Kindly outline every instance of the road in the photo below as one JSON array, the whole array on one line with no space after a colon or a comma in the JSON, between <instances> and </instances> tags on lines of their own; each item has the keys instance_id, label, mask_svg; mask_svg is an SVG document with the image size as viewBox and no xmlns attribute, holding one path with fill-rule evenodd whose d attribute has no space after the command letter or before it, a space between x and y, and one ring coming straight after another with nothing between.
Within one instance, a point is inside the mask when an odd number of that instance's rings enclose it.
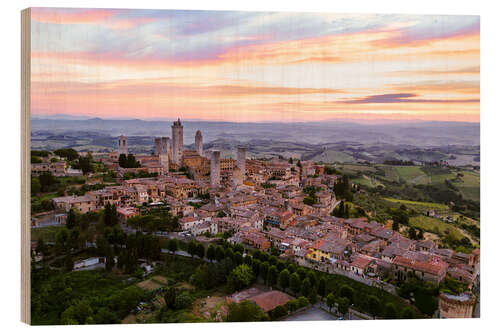
<instances>
[{"instance_id":1,"label":"road","mask_svg":"<svg viewBox=\"0 0 500 333\"><path fill-rule=\"evenodd\" d=\"M284 321L318 321L335 320L339 319L337 317L320 308L320 307L316 305L292 315L284 319Z\"/></svg>"}]
</instances>

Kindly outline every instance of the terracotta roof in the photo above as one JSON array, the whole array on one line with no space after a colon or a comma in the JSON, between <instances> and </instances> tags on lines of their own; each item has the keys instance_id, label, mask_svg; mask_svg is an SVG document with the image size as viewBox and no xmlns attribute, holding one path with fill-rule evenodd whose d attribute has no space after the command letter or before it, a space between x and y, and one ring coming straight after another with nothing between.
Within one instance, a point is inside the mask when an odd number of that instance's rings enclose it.
<instances>
[{"instance_id":1,"label":"terracotta roof","mask_svg":"<svg viewBox=\"0 0 500 333\"><path fill-rule=\"evenodd\" d=\"M396 256L393 261L394 264L401 266L410 268L419 271L435 275L439 275L446 271L448 264L443 261L437 260L426 262L420 261L398 256Z\"/></svg>"},{"instance_id":2,"label":"terracotta roof","mask_svg":"<svg viewBox=\"0 0 500 333\"><path fill-rule=\"evenodd\" d=\"M375 258L359 254L358 255L355 259L351 264L351 266L357 267L363 269L364 269L369 265L371 261L375 260Z\"/></svg>"},{"instance_id":3,"label":"terracotta roof","mask_svg":"<svg viewBox=\"0 0 500 333\"><path fill-rule=\"evenodd\" d=\"M279 305L283 305L287 303L292 297L282 292L275 290L267 292L249 298L249 300L253 302L263 309L264 312L269 312L275 308Z\"/></svg>"}]
</instances>

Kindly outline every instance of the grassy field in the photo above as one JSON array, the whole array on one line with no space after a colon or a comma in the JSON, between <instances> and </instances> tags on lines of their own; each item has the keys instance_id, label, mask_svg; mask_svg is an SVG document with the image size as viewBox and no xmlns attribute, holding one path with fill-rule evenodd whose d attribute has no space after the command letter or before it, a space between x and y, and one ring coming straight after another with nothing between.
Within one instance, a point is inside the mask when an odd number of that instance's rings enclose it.
<instances>
[{"instance_id":1,"label":"grassy field","mask_svg":"<svg viewBox=\"0 0 500 333\"><path fill-rule=\"evenodd\" d=\"M419 166L395 166L394 168L399 176L400 178L409 183L418 184L427 184L429 180L429 177L423 172Z\"/></svg>"},{"instance_id":2,"label":"grassy field","mask_svg":"<svg viewBox=\"0 0 500 333\"><path fill-rule=\"evenodd\" d=\"M446 205L438 203L426 202L414 201L406 200L391 198L384 198L384 200L401 205L402 203L410 209L413 209L417 211L422 213L427 211L430 210L434 210L440 212L446 212L450 211L449 207Z\"/></svg>"},{"instance_id":3,"label":"grassy field","mask_svg":"<svg viewBox=\"0 0 500 333\"><path fill-rule=\"evenodd\" d=\"M399 182L400 180L400 176L398 172L394 166L386 165L378 165L377 167L385 172L385 176L381 177L384 179L391 182Z\"/></svg>"},{"instance_id":4,"label":"grassy field","mask_svg":"<svg viewBox=\"0 0 500 333\"><path fill-rule=\"evenodd\" d=\"M468 171L469 172L462 172L463 176L461 178L462 182L452 182L461 192L465 199L476 201L480 201L480 174L476 172L472 172Z\"/></svg>"},{"instance_id":5,"label":"grassy field","mask_svg":"<svg viewBox=\"0 0 500 333\"><path fill-rule=\"evenodd\" d=\"M355 175L359 172L376 172L377 170L375 167L366 165L356 164L340 164L342 165L337 165L336 168L343 173L350 175Z\"/></svg>"},{"instance_id":6,"label":"grassy field","mask_svg":"<svg viewBox=\"0 0 500 333\"><path fill-rule=\"evenodd\" d=\"M62 228L65 228L65 226L48 226L50 227L38 228L32 228L31 231L31 239L33 240L37 240L41 238L46 242L55 242L57 234Z\"/></svg>"},{"instance_id":7,"label":"grassy field","mask_svg":"<svg viewBox=\"0 0 500 333\"><path fill-rule=\"evenodd\" d=\"M380 185L384 187L384 186L381 182L376 179L372 177L366 176L368 175L362 175L364 176L352 179L352 182L361 185L366 186L372 188L374 188Z\"/></svg>"},{"instance_id":8,"label":"grassy field","mask_svg":"<svg viewBox=\"0 0 500 333\"><path fill-rule=\"evenodd\" d=\"M452 236L452 237L456 239L460 239L464 237L464 236L457 227L446 223L440 220L431 217L423 216L418 216L414 217L410 217L409 224L414 227L423 229L425 231L434 233L443 236L448 234Z\"/></svg>"}]
</instances>

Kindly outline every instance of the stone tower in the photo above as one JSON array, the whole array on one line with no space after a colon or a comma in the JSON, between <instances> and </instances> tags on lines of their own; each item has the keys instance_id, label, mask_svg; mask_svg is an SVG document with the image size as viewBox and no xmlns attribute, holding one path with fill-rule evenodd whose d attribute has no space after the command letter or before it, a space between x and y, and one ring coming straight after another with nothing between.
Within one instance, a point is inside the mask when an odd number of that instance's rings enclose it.
<instances>
[{"instance_id":1,"label":"stone tower","mask_svg":"<svg viewBox=\"0 0 500 333\"><path fill-rule=\"evenodd\" d=\"M169 161L172 161L172 152L170 140L170 137L162 137L162 152L168 156Z\"/></svg>"},{"instance_id":2,"label":"stone tower","mask_svg":"<svg viewBox=\"0 0 500 333\"><path fill-rule=\"evenodd\" d=\"M181 123L179 118L178 120L174 122L171 128L172 128L172 137L173 161L176 165L180 167L182 162L183 148L183 127Z\"/></svg>"},{"instance_id":3,"label":"stone tower","mask_svg":"<svg viewBox=\"0 0 500 333\"><path fill-rule=\"evenodd\" d=\"M164 171L166 174L169 170L169 159L167 154L163 152L159 155L159 162L162 166L164 170Z\"/></svg>"},{"instance_id":4,"label":"stone tower","mask_svg":"<svg viewBox=\"0 0 500 333\"><path fill-rule=\"evenodd\" d=\"M162 154L162 139L158 137L154 139L155 147L154 154L158 156L161 154Z\"/></svg>"},{"instance_id":5,"label":"stone tower","mask_svg":"<svg viewBox=\"0 0 500 333\"><path fill-rule=\"evenodd\" d=\"M243 184L243 176L241 171L238 166L233 167L232 184L233 189L236 189Z\"/></svg>"},{"instance_id":6,"label":"stone tower","mask_svg":"<svg viewBox=\"0 0 500 333\"><path fill-rule=\"evenodd\" d=\"M127 138L127 137L122 135L118 137L118 155L120 156L121 154L128 155Z\"/></svg>"},{"instance_id":7,"label":"stone tower","mask_svg":"<svg viewBox=\"0 0 500 333\"><path fill-rule=\"evenodd\" d=\"M246 149L242 147L238 147L237 154L237 166L241 172L244 181L245 178L246 172Z\"/></svg>"},{"instance_id":8,"label":"stone tower","mask_svg":"<svg viewBox=\"0 0 500 333\"><path fill-rule=\"evenodd\" d=\"M195 138L195 148L198 154L198 155L203 156L203 138L200 130L199 129L196 133Z\"/></svg>"},{"instance_id":9,"label":"stone tower","mask_svg":"<svg viewBox=\"0 0 500 333\"><path fill-rule=\"evenodd\" d=\"M220 185L220 151L213 151L212 153L210 167L210 182L211 186L216 187Z\"/></svg>"}]
</instances>

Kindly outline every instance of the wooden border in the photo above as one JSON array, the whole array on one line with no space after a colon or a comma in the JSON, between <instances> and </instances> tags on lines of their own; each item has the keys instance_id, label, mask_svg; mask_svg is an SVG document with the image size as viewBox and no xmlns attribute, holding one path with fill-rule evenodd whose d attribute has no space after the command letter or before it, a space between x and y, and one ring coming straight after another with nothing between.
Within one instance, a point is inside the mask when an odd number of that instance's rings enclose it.
<instances>
[{"instance_id":1,"label":"wooden border","mask_svg":"<svg viewBox=\"0 0 500 333\"><path fill-rule=\"evenodd\" d=\"M30 280L31 260L30 209L30 112L31 54L31 11L29 8L21 11L21 321L27 324L31 323L31 304L30 300L31 294Z\"/></svg>"}]
</instances>

